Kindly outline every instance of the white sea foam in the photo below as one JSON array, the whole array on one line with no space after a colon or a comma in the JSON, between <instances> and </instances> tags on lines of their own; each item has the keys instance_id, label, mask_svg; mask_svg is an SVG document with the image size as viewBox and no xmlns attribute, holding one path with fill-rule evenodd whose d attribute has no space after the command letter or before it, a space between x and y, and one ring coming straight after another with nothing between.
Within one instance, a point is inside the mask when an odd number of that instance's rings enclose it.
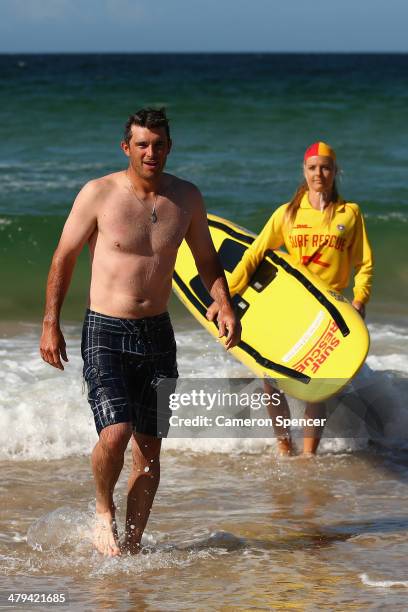
<instances>
[{"instance_id":1,"label":"white sea foam","mask_svg":"<svg viewBox=\"0 0 408 612\"><path fill-rule=\"evenodd\" d=\"M69 189L78 189L78 181L77 177L59 176L58 180L44 177L19 179L13 176L7 176L6 174L0 188L0 192L6 193L15 192L20 193L25 192L37 192L47 190L57 190L62 188Z\"/></svg>"},{"instance_id":2,"label":"white sea foam","mask_svg":"<svg viewBox=\"0 0 408 612\"><path fill-rule=\"evenodd\" d=\"M0 340L0 347L2 351L0 358L0 411L1 426L0 431L0 458L5 459L53 459L76 454L81 454L90 449L96 438L93 428L91 416L87 409L85 397L81 395L81 368L78 345L78 340L74 339L75 343L70 353L70 363L63 373L48 366L41 361L38 352L38 338L32 330L27 333L13 338Z\"/></svg>"},{"instance_id":3,"label":"white sea foam","mask_svg":"<svg viewBox=\"0 0 408 612\"><path fill-rule=\"evenodd\" d=\"M389 341L391 340L404 341L408 340L408 329L400 326L389 324L377 324L369 324L368 326L370 334L371 341Z\"/></svg>"},{"instance_id":4,"label":"white sea foam","mask_svg":"<svg viewBox=\"0 0 408 612\"><path fill-rule=\"evenodd\" d=\"M38 330L26 324L24 333L13 337L0 339L0 459L56 459L77 454L88 454L97 440L92 414L87 402L86 395L81 393L82 383L82 365L79 348L80 328L71 327L65 330L70 361L63 373L41 362L38 352ZM385 434L390 445L395 436L403 437L408 431L408 414L403 399L406 395L405 376L408 371L406 349L406 343L401 339L407 332L398 328L384 329L375 326L373 331L384 340L392 332L391 345L395 348L395 339L401 340L400 351L387 354L377 352L378 340L374 340L368 364L374 369L380 403L378 410L380 419L384 421ZM251 377L251 373L228 353L203 330L195 328L178 330L176 325L180 377L210 378ZM182 450L194 452L248 453L273 452L275 442L274 438L196 438L170 438L164 441L164 450ZM367 443L368 435L355 438L322 439L321 452L340 452L359 448ZM289 399L292 416L301 416L303 409L302 403ZM385 352L390 345L386 343L382 346ZM374 390L370 382L370 394ZM389 375L383 372L392 371Z\"/></svg>"},{"instance_id":5,"label":"white sea foam","mask_svg":"<svg viewBox=\"0 0 408 612\"><path fill-rule=\"evenodd\" d=\"M370 334L371 344L370 352L367 361L370 367L375 370L385 370L396 371L404 374L408 374L408 352L407 348L408 344L408 328L399 325L374 323L368 326Z\"/></svg>"},{"instance_id":6,"label":"white sea foam","mask_svg":"<svg viewBox=\"0 0 408 612\"><path fill-rule=\"evenodd\" d=\"M366 211L364 213L365 217L375 220L382 221L396 221L404 223L408 223L408 217L407 213L394 211L386 213L373 213Z\"/></svg>"},{"instance_id":7,"label":"white sea foam","mask_svg":"<svg viewBox=\"0 0 408 612\"><path fill-rule=\"evenodd\" d=\"M404 355L394 353L389 355L368 355L367 362L370 367L375 370L392 370L408 374L408 358Z\"/></svg>"},{"instance_id":8,"label":"white sea foam","mask_svg":"<svg viewBox=\"0 0 408 612\"><path fill-rule=\"evenodd\" d=\"M408 581L383 580L373 580L369 578L367 574L361 574L360 576L361 582L367 586L383 588L400 587L408 587Z\"/></svg>"},{"instance_id":9,"label":"white sea foam","mask_svg":"<svg viewBox=\"0 0 408 612\"><path fill-rule=\"evenodd\" d=\"M124 554L119 558L102 558L94 549L92 543L94 520L94 510L80 511L65 505L43 515L30 525L27 534L27 543L33 551L30 562L31 567L41 567L51 574L61 570L72 564L72 551L75 551L76 566L83 566L84 571L91 577L98 577L108 575L144 573L148 570L176 567L183 568L207 558L211 558L244 548L246 543L244 539L225 531L211 531L203 529L196 533L192 532L187 538L184 533L178 538L172 534L172 541L169 541L169 534L161 532L143 533L141 555L131 556ZM0 557L16 570L22 563L22 559ZM119 533L120 541L124 535Z\"/></svg>"}]
</instances>

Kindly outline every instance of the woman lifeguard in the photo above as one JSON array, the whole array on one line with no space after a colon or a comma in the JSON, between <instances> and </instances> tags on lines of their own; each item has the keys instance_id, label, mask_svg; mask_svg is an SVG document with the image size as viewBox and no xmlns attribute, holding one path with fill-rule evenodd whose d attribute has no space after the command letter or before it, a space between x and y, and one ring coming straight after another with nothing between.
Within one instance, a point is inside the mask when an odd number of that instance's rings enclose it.
<instances>
[{"instance_id":1,"label":"woman lifeguard","mask_svg":"<svg viewBox=\"0 0 408 612\"><path fill-rule=\"evenodd\" d=\"M275 211L257 238L247 250L229 279L230 292L232 296L242 291L247 285L268 250L284 247L296 262L306 266L336 291L342 291L349 285L350 274L354 274L353 305L364 318L365 306L370 296L373 266L372 253L366 232L363 216L358 205L344 200L339 194L336 183L337 166L335 151L324 142L316 142L306 149L303 164L304 180L299 186L292 200ZM303 454L315 454L322 434L322 427L310 427L304 430ZM275 425L280 454L290 454L293 450L291 436ZM269 406L268 411L274 420L280 415L290 419L289 405L282 393L279 407ZM321 403L307 403L305 413L306 418L321 419L325 414L325 406ZM212 303L206 317L213 321L218 311L217 303ZM277 391L266 381L264 390L271 394Z\"/></svg>"}]
</instances>

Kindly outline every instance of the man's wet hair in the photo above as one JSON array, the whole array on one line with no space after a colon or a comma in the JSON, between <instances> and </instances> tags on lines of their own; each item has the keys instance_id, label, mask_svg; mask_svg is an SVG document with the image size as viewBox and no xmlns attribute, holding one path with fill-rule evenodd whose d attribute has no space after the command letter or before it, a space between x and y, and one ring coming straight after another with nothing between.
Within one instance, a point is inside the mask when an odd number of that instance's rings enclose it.
<instances>
[{"instance_id":1,"label":"man's wet hair","mask_svg":"<svg viewBox=\"0 0 408 612\"><path fill-rule=\"evenodd\" d=\"M148 128L158 128L163 127L166 132L167 138L170 142L170 133L169 122L164 108L157 109L151 108L144 108L139 110L135 114L130 115L125 125L124 134L124 141L129 144L132 134L132 126L135 125Z\"/></svg>"}]
</instances>

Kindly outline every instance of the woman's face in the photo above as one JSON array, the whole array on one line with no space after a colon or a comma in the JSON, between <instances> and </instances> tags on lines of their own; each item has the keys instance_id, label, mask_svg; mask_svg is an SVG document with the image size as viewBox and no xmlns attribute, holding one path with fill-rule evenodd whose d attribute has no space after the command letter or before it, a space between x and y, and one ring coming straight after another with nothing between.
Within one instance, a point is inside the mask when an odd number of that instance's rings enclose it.
<instances>
[{"instance_id":1,"label":"woman's face","mask_svg":"<svg viewBox=\"0 0 408 612\"><path fill-rule=\"evenodd\" d=\"M304 163L304 174L309 190L322 193L327 192L331 192L336 174L337 169L335 163L332 158L324 156L311 156Z\"/></svg>"}]
</instances>

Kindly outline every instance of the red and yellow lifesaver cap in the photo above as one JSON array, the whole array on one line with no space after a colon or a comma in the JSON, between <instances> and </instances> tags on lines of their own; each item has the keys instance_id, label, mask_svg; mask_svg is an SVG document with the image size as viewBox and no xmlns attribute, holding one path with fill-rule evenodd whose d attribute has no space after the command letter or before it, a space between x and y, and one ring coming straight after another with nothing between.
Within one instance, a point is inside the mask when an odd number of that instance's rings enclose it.
<instances>
[{"instance_id":1,"label":"red and yellow lifesaver cap","mask_svg":"<svg viewBox=\"0 0 408 612\"><path fill-rule=\"evenodd\" d=\"M336 158L336 155L333 149L329 145L322 141L318 141L309 146L306 151L304 157L305 162L309 157L316 156L324 156L332 158L335 162Z\"/></svg>"}]
</instances>

